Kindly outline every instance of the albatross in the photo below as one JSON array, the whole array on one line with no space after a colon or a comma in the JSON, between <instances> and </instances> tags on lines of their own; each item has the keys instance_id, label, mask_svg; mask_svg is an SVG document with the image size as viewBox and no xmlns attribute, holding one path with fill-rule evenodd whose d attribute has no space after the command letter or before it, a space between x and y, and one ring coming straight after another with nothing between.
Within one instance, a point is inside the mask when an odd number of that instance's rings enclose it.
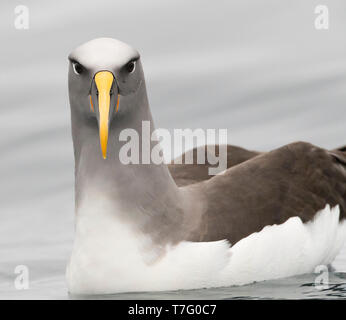
<instances>
[{"instance_id":1,"label":"albatross","mask_svg":"<svg viewBox=\"0 0 346 320\"><path fill-rule=\"evenodd\" d=\"M228 168L223 174L207 176L207 165L123 164L119 158L119 151L124 142L118 138L123 129L134 129L140 134L142 121L149 121L153 132L154 126L148 100L142 64L138 51L123 42L109 38L99 38L80 45L69 56L69 70L68 81L75 166L75 235L72 253L67 268L67 283L70 294L108 294L120 292L190 289L237 285L313 272L317 265L330 265L343 245L346 235L346 149L326 150L305 142L295 142L269 152L261 153L228 145L229 157Z\"/></svg>"}]
</instances>

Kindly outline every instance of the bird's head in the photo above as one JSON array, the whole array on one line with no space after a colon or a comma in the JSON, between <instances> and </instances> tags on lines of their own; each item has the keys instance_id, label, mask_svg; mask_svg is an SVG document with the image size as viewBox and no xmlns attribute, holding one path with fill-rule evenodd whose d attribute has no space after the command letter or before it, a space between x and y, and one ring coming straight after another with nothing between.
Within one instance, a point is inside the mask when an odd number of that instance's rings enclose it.
<instances>
[{"instance_id":1,"label":"bird's head","mask_svg":"<svg viewBox=\"0 0 346 320\"><path fill-rule=\"evenodd\" d=\"M71 107L75 113L87 123L97 122L101 149L103 158L107 158L107 151L108 137L110 125L117 114L125 113L131 111L123 107L127 105L127 100L136 93L141 84L144 79L139 53L130 46L120 41L109 38L99 38L83 44L75 49L69 56L69 94Z\"/></svg>"}]
</instances>

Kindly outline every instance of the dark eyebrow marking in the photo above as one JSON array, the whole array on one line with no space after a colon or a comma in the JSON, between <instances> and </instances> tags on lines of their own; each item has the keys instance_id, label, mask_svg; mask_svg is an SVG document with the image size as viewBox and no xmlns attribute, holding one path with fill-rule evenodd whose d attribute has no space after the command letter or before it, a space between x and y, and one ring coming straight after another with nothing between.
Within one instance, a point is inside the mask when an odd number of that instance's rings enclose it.
<instances>
[{"instance_id":1,"label":"dark eyebrow marking","mask_svg":"<svg viewBox=\"0 0 346 320\"><path fill-rule=\"evenodd\" d=\"M83 67L84 67L80 62L73 58L68 57L68 60L72 63L77 63Z\"/></svg>"},{"instance_id":2,"label":"dark eyebrow marking","mask_svg":"<svg viewBox=\"0 0 346 320\"><path fill-rule=\"evenodd\" d=\"M140 55L135 55L137 56L133 57L127 61L124 65L125 66L129 63L133 61L134 62L138 61L140 59Z\"/></svg>"}]
</instances>

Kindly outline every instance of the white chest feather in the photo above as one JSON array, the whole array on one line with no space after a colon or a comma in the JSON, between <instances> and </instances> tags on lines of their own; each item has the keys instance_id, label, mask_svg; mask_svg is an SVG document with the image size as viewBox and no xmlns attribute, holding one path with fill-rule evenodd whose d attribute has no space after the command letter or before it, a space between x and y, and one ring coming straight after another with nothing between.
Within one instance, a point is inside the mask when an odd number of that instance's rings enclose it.
<instances>
[{"instance_id":1,"label":"white chest feather","mask_svg":"<svg viewBox=\"0 0 346 320\"><path fill-rule=\"evenodd\" d=\"M106 205L97 208L88 206L81 209L78 215L74 247L67 271L67 280L70 293L80 294L99 294L136 291L151 291L185 289L238 285L312 272L317 265L331 263L341 248L346 237L346 222L339 223L339 207L332 208L328 206L317 214L314 221L305 224L297 217L291 218L283 224L270 226L241 240L232 247L226 240L211 242L182 242L175 246L167 246L163 251L152 245L149 239L131 229L125 222L120 221Z\"/></svg>"}]
</instances>

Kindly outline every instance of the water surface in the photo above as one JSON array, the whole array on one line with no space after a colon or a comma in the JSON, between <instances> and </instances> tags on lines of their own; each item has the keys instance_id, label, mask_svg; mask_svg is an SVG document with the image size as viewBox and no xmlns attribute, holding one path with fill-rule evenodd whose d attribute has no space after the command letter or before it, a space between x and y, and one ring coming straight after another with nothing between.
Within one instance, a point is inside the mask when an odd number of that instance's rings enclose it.
<instances>
[{"instance_id":1,"label":"water surface","mask_svg":"<svg viewBox=\"0 0 346 320\"><path fill-rule=\"evenodd\" d=\"M296 140L305 140L327 148L332 148L346 144L346 44L345 40L346 20L346 4L344 0L324 0L330 11L330 30L318 31L314 28L315 6L321 3L314 0L299 1L251 0L234 1L178 0L167 2L151 0L97 1L20 1L30 9L30 30L18 31L13 25L15 3L2 0L0 13L1 59L0 87L1 91L0 119L0 298L69 299L64 280L65 267L72 248L74 219L73 176L74 164L70 128L70 115L67 92L67 56L74 47L88 40L102 36L114 37L132 44L141 52L153 117L157 128L228 128L228 142L257 150L269 150ZM345 285L346 255L345 251L338 258L337 273L330 275L331 284L329 290L319 291L313 286L315 274L237 287L179 292L124 294L104 297L117 299L122 298L212 298L219 299L242 298L334 298L345 297ZM13 285L15 266L24 264L30 269L30 291L16 291Z\"/></svg>"}]
</instances>

